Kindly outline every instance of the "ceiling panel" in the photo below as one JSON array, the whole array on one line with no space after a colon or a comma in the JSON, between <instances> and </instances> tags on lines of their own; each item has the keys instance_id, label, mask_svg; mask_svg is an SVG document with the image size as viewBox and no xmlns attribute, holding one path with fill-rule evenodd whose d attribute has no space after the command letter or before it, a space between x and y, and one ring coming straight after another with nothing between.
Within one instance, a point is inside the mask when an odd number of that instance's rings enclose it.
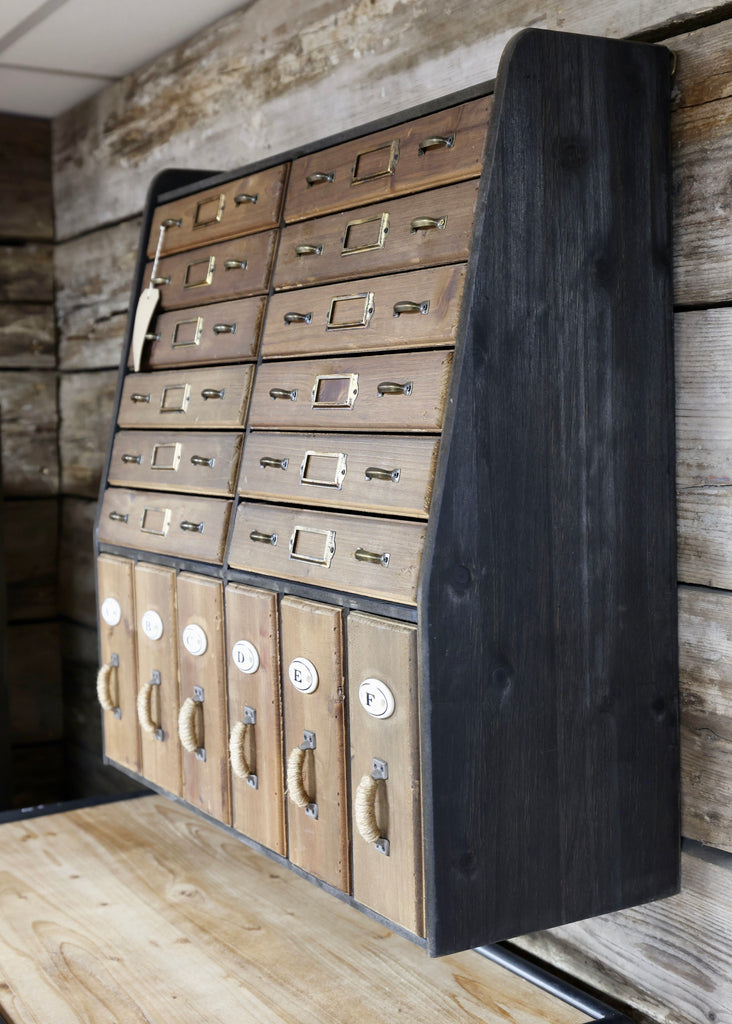
<instances>
[{"instance_id":1,"label":"ceiling panel","mask_svg":"<svg viewBox=\"0 0 732 1024\"><path fill-rule=\"evenodd\" d=\"M85 77L14 68L0 65L0 110L16 114L41 117L53 117L93 94L109 82L105 79L90 77Z\"/></svg>"},{"instance_id":2,"label":"ceiling panel","mask_svg":"<svg viewBox=\"0 0 732 1024\"><path fill-rule=\"evenodd\" d=\"M3 38L18 25L36 12L46 4L46 0L1 0L0 5L0 45Z\"/></svg>"}]
</instances>

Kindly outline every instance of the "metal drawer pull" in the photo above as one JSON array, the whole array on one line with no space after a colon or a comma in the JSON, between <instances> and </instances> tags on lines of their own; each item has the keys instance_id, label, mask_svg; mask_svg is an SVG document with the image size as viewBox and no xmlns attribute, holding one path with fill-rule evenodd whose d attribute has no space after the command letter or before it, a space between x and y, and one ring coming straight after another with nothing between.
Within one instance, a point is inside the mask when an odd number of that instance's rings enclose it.
<instances>
[{"instance_id":1,"label":"metal drawer pull","mask_svg":"<svg viewBox=\"0 0 732 1024\"><path fill-rule=\"evenodd\" d=\"M275 546L277 542L277 533L267 534L256 530L250 531L250 541L268 544Z\"/></svg>"},{"instance_id":2,"label":"metal drawer pull","mask_svg":"<svg viewBox=\"0 0 732 1024\"><path fill-rule=\"evenodd\" d=\"M295 401L297 397L297 389L290 390L283 388L279 388L275 387L270 389L269 394L272 399L285 399Z\"/></svg>"},{"instance_id":3,"label":"metal drawer pull","mask_svg":"<svg viewBox=\"0 0 732 1024\"><path fill-rule=\"evenodd\" d=\"M159 341L161 337L161 333L146 333L144 337L145 341L153 342L154 341Z\"/></svg>"},{"instance_id":4,"label":"metal drawer pull","mask_svg":"<svg viewBox=\"0 0 732 1024\"><path fill-rule=\"evenodd\" d=\"M150 393L145 394L139 393L132 393L130 396L130 400L134 403L149 403L151 397Z\"/></svg>"},{"instance_id":5,"label":"metal drawer pull","mask_svg":"<svg viewBox=\"0 0 732 1024\"><path fill-rule=\"evenodd\" d=\"M335 172L313 172L306 177L306 181L309 187L320 183L329 183L334 182Z\"/></svg>"},{"instance_id":6,"label":"metal drawer pull","mask_svg":"<svg viewBox=\"0 0 732 1024\"><path fill-rule=\"evenodd\" d=\"M247 260L227 259L224 263L224 267L226 271L236 269L247 270Z\"/></svg>"},{"instance_id":7,"label":"metal drawer pull","mask_svg":"<svg viewBox=\"0 0 732 1024\"><path fill-rule=\"evenodd\" d=\"M288 458L279 459L265 456L265 457L260 458L260 468L277 468L283 470L287 469L289 462Z\"/></svg>"},{"instance_id":8,"label":"metal drawer pull","mask_svg":"<svg viewBox=\"0 0 732 1024\"><path fill-rule=\"evenodd\" d=\"M436 136L428 137L422 140L419 145L418 150L419 155L423 155L428 150L439 148L445 148L449 149L454 146L455 136L452 134L448 136Z\"/></svg>"},{"instance_id":9,"label":"metal drawer pull","mask_svg":"<svg viewBox=\"0 0 732 1024\"><path fill-rule=\"evenodd\" d=\"M237 206L245 204L256 204L258 201L258 194L254 194L240 193L234 197L234 201Z\"/></svg>"},{"instance_id":10,"label":"metal drawer pull","mask_svg":"<svg viewBox=\"0 0 732 1024\"><path fill-rule=\"evenodd\" d=\"M218 324L214 324L212 330L215 335L224 334L232 334L236 333L236 323L231 324L219 323Z\"/></svg>"},{"instance_id":11,"label":"metal drawer pull","mask_svg":"<svg viewBox=\"0 0 732 1024\"><path fill-rule=\"evenodd\" d=\"M156 276L151 278L151 285L158 287L170 284L171 280L170 276L164 277L160 277Z\"/></svg>"},{"instance_id":12,"label":"metal drawer pull","mask_svg":"<svg viewBox=\"0 0 732 1024\"><path fill-rule=\"evenodd\" d=\"M419 314L426 315L429 311L430 305L429 300L422 302L417 302L406 300L396 302L393 306L393 316L398 317L403 314Z\"/></svg>"},{"instance_id":13,"label":"metal drawer pull","mask_svg":"<svg viewBox=\"0 0 732 1024\"><path fill-rule=\"evenodd\" d=\"M365 476L368 481L373 479L397 483L400 478L400 469L397 468L392 470L376 467L367 467L365 470Z\"/></svg>"},{"instance_id":14,"label":"metal drawer pull","mask_svg":"<svg viewBox=\"0 0 732 1024\"><path fill-rule=\"evenodd\" d=\"M293 312L284 313L284 320L285 324L300 323L310 324L312 320L312 312L305 313Z\"/></svg>"},{"instance_id":15,"label":"metal drawer pull","mask_svg":"<svg viewBox=\"0 0 732 1024\"><path fill-rule=\"evenodd\" d=\"M373 564L381 565L387 568L390 558L390 553L381 553L371 552L361 548L357 548L354 554L356 560Z\"/></svg>"},{"instance_id":16,"label":"metal drawer pull","mask_svg":"<svg viewBox=\"0 0 732 1024\"><path fill-rule=\"evenodd\" d=\"M175 227L180 227L182 224L182 218L168 218L162 221L162 226L167 229Z\"/></svg>"},{"instance_id":17,"label":"metal drawer pull","mask_svg":"<svg viewBox=\"0 0 732 1024\"><path fill-rule=\"evenodd\" d=\"M223 388L219 390L212 388L204 388L201 392L201 396L204 400L215 399L223 399L225 395L225 389Z\"/></svg>"},{"instance_id":18,"label":"metal drawer pull","mask_svg":"<svg viewBox=\"0 0 732 1024\"><path fill-rule=\"evenodd\" d=\"M322 244L315 245L305 244L295 246L295 253L296 257L300 257L308 255L318 255L322 254L323 247Z\"/></svg>"},{"instance_id":19,"label":"metal drawer pull","mask_svg":"<svg viewBox=\"0 0 732 1024\"><path fill-rule=\"evenodd\" d=\"M121 513L116 511L109 512L109 518L114 521L128 523L128 514Z\"/></svg>"},{"instance_id":20,"label":"metal drawer pull","mask_svg":"<svg viewBox=\"0 0 732 1024\"><path fill-rule=\"evenodd\" d=\"M402 395L409 396L412 394L413 382L409 381L403 384L395 382L382 382L377 385L377 392L379 396L390 395Z\"/></svg>"},{"instance_id":21,"label":"metal drawer pull","mask_svg":"<svg viewBox=\"0 0 732 1024\"><path fill-rule=\"evenodd\" d=\"M191 521L183 520L180 524L180 529L186 532L193 532L204 533L204 522L195 523Z\"/></svg>"},{"instance_id":22,"label":"metal drawer pull","mask_svg":"<svg viewBox=\"0 0 732 1024\"><path fill-rule=\"evenodd\" d=\"M126 453L121 455L121 461L124 463L134 463L139 464L141 463L142 455L140 454L135 455L133 454Z\"/></svg>"},{"instance_id":23,"label":"metal drawer pull","mask_svg":"<svg viewBox=\"0 0 732 1024\"><path fill-rule=\"evenodd\" d=\"M414 233L420 230L428 230L433 229L444 230L447 222L447 217L445 216L437 219L429 217L419 217L412 220L410 224L410 232Z\"/></svg>"},{"instance_id":24,"label":"metal drawer pull","mask_svg":"<svg viewBox=\"0 0 732 1024\"><path fill-rule=\"evenodd\" d=\"M207 466L205 467L213 468L215 464L215 457L208 458L194 454L190 459L191 464L195 466Z\"/></svg>"}]
</instances>

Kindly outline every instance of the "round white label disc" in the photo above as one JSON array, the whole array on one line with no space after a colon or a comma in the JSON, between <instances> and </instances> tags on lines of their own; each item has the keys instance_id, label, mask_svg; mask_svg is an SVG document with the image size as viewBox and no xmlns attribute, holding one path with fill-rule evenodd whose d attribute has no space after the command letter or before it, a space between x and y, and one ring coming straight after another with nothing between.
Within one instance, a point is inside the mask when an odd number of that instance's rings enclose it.
<instances>
[{"instance_id":1,"label":"round white label disc","mask_svg":"<svg viewBox=\"0 0 732 1024\"><path fill-rule=\"evenodd\" d=\"M120 622L121 616L121 607L118 601L114 598L109 597L102 602L101 609L101 615L105 622L110 626L115 626Z\"/></svg>"},{"instance_id":2,"label":"round white label disc","mask_svg":"<svg viewBox=\"0 0 732 1024\"><path fill-rule=\"evenodd\" d=\"M204 654L207 648L207 638L203 629L198 624L189 624L184 628L182 636L184 648L191 654L195 656L199 656Z\"/></svg>"},{"instance_id":3,"label":"round white label disc","mask_svg":"<svg viewBox=\"0 0 732 1024\"><path fill-rule=\"evenodd\" d=\"M141 621L141 627L144 634L148 639L155 641L162 637L164 629L162 620L159 614L153 610L146 610L142 616Z\"/></svg>"},{"instance_id":4,"label":"round white label disc","mask_svg":"<svg viewBox=\"0 0 732 1024\"><path fill-rule=\"evenodd\" d=\"M316 669L312 662L304 658L295 658L290 664L288 670L288 675L291 683L297 690L303 693L312 693L317 689L318 683L318 674Z\"/></svg>"},{"instance_id":5,"label":"round white label disc","mask_svg":"<svg viewBox=\"0 0 732 1024\"><path fill-rule=\"evenodd\" d=\"M395 709L395 701L392 691L384 682L375 678L368 678L360 684L358 693L360 704L373 718L384 719L391 717Z\"/></svg>"},{"instance_id":6,"label":"round white label disc","mask_svg":"<svg viewBox=\"0 0 732 1024\"><path fill-rule=\"evenodd\" d=\"M233 645L232 652L232 658L234 663L239 670L246 674L253 674L258 670L260 661L258 652L256 648L250 641L244 640L240 640Z\"/></svg>"}]
</instances>

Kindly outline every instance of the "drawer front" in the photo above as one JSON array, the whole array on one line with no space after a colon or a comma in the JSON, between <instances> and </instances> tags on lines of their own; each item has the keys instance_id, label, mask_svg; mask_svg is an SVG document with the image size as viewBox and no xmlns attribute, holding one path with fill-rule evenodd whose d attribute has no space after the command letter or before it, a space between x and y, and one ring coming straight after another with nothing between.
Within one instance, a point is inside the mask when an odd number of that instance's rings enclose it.
<instances>
[{"instance_id":1,"label":"drawer front","mask_svg":"<svg viewBox=\"0 0 732 1024\"><path fill-rule=\"evenodd\" d=\"M349 822L346 771L346 722L342 614L340 609L286 596L281 602L282 670L288 788L288 847L290 861L346 893L350 891L349 852Z\"/></svg>"},{"instance_id":2,"label":"drawer front","mask_svg":"<svg viewBox=\"0 0 732 1024\"><path fill-rule=\"evenodd\" d=\"M262 342L263 359L313 356L346 352L366 352L372 350L423 348L454 345L465 277L465 265L455 265L383 277L360 279L352 282L274 295L270 301L267 325Z\"/></svg>"},{"instance_id":3,"label":"drawer front","mask_svg":"<svg viewBox=\"0 0 732 1024\"><path fill-rule=\"evenodd\" d=\"M116 435L113 446L108 479L110 483L117 485L227 496L233 496L236 482L243 437L242 433L123 430Z\"/></svg>"},{"instance_id":4,"label":"drawer front","mask_svg":"<svg viewBox=\"0 0 732 1024\"><path fill-rule=\"evenodd\" d=\"M285 220L294 221L337 210L477 176L481 171L492 97L485 97L389 129L300 158L293 163L286 203Z\"/></svg>"},{"instance_id":5,"label":"drawer front","mask_svg":"<svg viewBox=\"0 0 732 1024\"><path fill-rule=\"evenodd\" d=\"M231 810L227 747L228 733L228 718L225 685L225 664L223 610L223 589L220 581L182 572L177 580L179 672L181 708L178 721L178 737L182 748L183 796L188 802L225 824L231 824Z\"/></svg>"},{"instance_id":6,"label":"drawer front","mask_svg":"<svg viewBox=\"0 0 732 1024\"><path fill-rule=\"evenodd\" d=\"M266 303L266 296L257 296L250 298L221 302L184 311L163 313L156 320L145 345L142 360L142 370L159 369L176 366L245 361L256 359ZM130 352L127 366L132 369L132 353Z\"/></svg>"},{"instance_id":7,"label":"drawer front","mask_svg":"<svg viewBox=\"0 0 732 1024\"><path fill-rule=\"evenodd\" d=\"M409 516L427 518L430 502L439 441L432 437L357 436L346 434L297 434L266 432L253 432L248 436L238 488L243 497Z\"/></svg>"},{"instance_id":8,"label":"drawer front","mask_svg":"<svg viewBox=\"0 0 732 1024\"><path fill-rule=\"evenodd\" d=\"M382 432L406 430L436 432L441 429L452 360L452 352L436 352L359 357L343 356L339 358L291 362L270 362L259 366L251 404L250 425L254 428L305 430L345 430Z\"/></svg>"},{"instance_id":9,"label":"drawer front","mask_svg":"<svg viewBox=\"0 0 732 1024\"><path fill-rule=\"evenodd\" d=\"M360 902L418 935L424 932L417 670L417 627L355 612L347 621L349 719L350 723L353 878L353 896Z\"/></svg>"},{"instance_id":10,"label":"drawer front","mask_svg":"<svg viewBox=\"0 0 732 1024\"><path fill-rule=\"evenodd\" d=\"M104 751L109 759L136 772L140 771L140 740L136 710L137 688L137 663L133 574L133 564L130 560L101 553L97 560L99 621L101 664L98 680L98 691L103 708Z\"/></svg>"},{"instance_id":11,"label":"drawer front","mask_svg":"<svg viewBox=\"0 0 732 1024\"><path fill-rule=\"evenodd\" d=\"M137 709L141 733L142 773L144 777L169 792L181 797L181 750L177 735L179 703L176 592L176 573L174 569L138 562L134 570L139 682Z\"/></svg>"},{"instance_id":12,"label":"drawer front","mask_svg":"<svg viewBox=\"0 0 732 1024\"><path fill-rule=\"evenodd\" d=\"M120 488L107 488L104 494L99 530L99 540L110 544L190 558L199 561L222 564L232 502L221 499L128 490Z\"/></svg>"},{"instance_id":13,"label":"drawer front","mask_svg":"<svg viewBox=\"0 0 732 1024\"><path fill-rule=\"evenodd\" d=\"M177 309L264 293L269 285L276 233L272 231L251 235L210 246L161 258L158 265L155 281L160 290L160 310ZM143 281L146 287L151 281L152 262L147 265Z\"/></svg>"},{"instance_id":14,"label":"drawer front","mask_svg":"<svg viewBox=\"0 0 732 1024\"><path fill-rule=\"evenodd\" d=\"M231 584L225 590L229 725L229 748L232 794L232 824L235 829L281 855L286 855L283 758L283 745L277 598L273 592Z\"/></svg>"},{"instance_id":15,"label":"drawer front","mask_svg":"<svg viewBox=\"0 0 732 1024\"><path fill-rule=\"evenodd\" d=\"M298 288L312 284L346 280L363 276L466 261L468 256L479 182L472 180L455 185L288 226L283 229L274 276L276 290Z\"/></svg>"},{"instance_id":16,"label":"drawer front","mask_svg":"<svg viewBox=\"0 0 732 1024\"><path fill-rule=\"evenodd\" d=\"M305 580L317 585L404 603L416 604L417 584L426 527L422 524L269 505L241 503L238 510L229 559L231 566L286 579Z\"/></svg>"},{"instance_id":17,"label":"drawer front","mask_svg":"<svg viewBox=\"0 0 732 1024\"><path fill-rule=\"evenodd\" d=\"M167 224L161 249L162 254L173 253L276 227L279 221L288 165L280 165L192 195L159 206L154 212L147 250L148 257L153 259L159 241L161 224Z\"/></svg>"},{"instance_id":18,"label":"drawer front","mask_svg":"<svg viewBox=\"0 0 732 1024\"><path fill-rule=\"evenodd\" d=\"M120 427L160 427L164 429L219 428L237 428L245 423L253 371L252 365L209 367L192 370L164 371L149 373L128 374L125 379L119 408L118 421Z\"/></svg>"}]
</instances>

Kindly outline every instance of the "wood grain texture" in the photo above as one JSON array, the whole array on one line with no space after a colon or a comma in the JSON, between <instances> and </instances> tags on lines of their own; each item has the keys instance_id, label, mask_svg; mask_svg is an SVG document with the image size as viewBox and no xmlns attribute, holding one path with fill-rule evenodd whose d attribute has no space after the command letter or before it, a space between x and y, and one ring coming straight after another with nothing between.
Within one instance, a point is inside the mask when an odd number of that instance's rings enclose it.
<instances>
[{"instance_id":1,"label":"wood grain texture","mask_svg":"<svg viewBox=\"0 0 732 1024\"><path fill-rule=\"evenodd\" d=\"M51 141L51 121L44 119L0 114L0 191L4 197L0 210L0 238L34 240L52 240L54 235L51 174L52 168Z\"/></svg>"},{"instance_id":2,"label":"wood grain texture","mask_svg":"<svg viewBox=\"0 0 732 1024\"><path fill-rule=\"evenodd\" d=\"M116 485L224 496L234 496L244 433L147 430L121 430L115 435L108 474L108 482Z\"/></svg>"},{"instance_id":3,"label":"wood grain texture","mask_svg":"<svg viewBox=\"0 0 732 1024\"><path fill-rule=\"evenodd\" d=\"M9 620L50 619L56 616L58 609L58 597L59 505L55 498L30 500L5 501L3 506L4 562ZM93 586L93 569L89 566Z\"/></svg>"},{"instance_id":4,"label":"wood grain texture","mask_svg":"<svg viewBox=\"0 0 732 1024\"><path fill-rule=\"evenodd\" d=\"M6 496L14 497L46 496L58 492L59 472L57 446L58 415L55 372L51 370L0 372L0 406L2 410L2 447L3 489Z\"/></svg>"},{"instance_id":5,"label":"wood grain texture","mask_svg":"<svg viewBox=\"0 0 732 1024\"><path fill-rule=\"evenodd\" d=\"M100 444L100 438L105 436L112 421L118 373L110 369L88 373L63 373L59 375L58 393L60 420L58 439L62 493L91 498L97 497L107 452Z\"/></svg>"},{"instance_id":6,"label":"wood grain texture","mask_svg":"<svg viewBox=\"0 0 732 1024\"><path fill-rule=\"evenodd\" d=\"M587 1016L471 952L441 961L428 960L420 950L229 837L186 810L157 796L8 824L0 834L3 871L0 903L6 923L0 941L5 982L0 1001L3 1013L16 1024L131 1022L173 1019L180 1024L242 1024L350 1024L361 1020L389 1024L396 1018L430 1024L536 1024L585 1024Z\"/></svg>"},{"instance_id":7,"label":"wood grain texture","mask_svg":"<svg viewBox=\"0 0 732 1024\"><path fill-rule=\"evenodd\" d=\"M61 532L60 541L58 579L58 601L60 613L72 621L90 626L96 625L96 602L93 539L98 502L79 498L63 497L60 503Z\"/></svg>"},{"instance_id":8,"label":"wood grain texture","mask_svg":"<svg viewBox=\"0 0 732 1024\"><path fill-rule=\"evenodd\" d=\"M46 305L35 303L20 303L18 304L0 304L0 368L7 369L30 368L52 368L56 366L54 310L51 304Z\"/></svg>"},{"instance_id":9,"label":"wood grain texture","mask_svg":"<svg viewBox=\"0 0 732 1024\"><path fill-rule=\"evenodd\" d=\"M253 369L250 365L216 366L193 369L167 370L148 373L129 373L124 381L117 422L122 427L157 427L161 429L216 429L241 427L246 419ZM217 393L207 395L207 390Z\"/></svg>"},{"instance_id":10,"label":"wood grain texture","mask_svg":"<svg viewBox=\"0 0 732 1024\"><path fill-rule=\"evenodd\" d=\"M19 246L0 245L0 302L53 302L53 245L41 243L27 243Z\"/></svg>"}]
</instances>

